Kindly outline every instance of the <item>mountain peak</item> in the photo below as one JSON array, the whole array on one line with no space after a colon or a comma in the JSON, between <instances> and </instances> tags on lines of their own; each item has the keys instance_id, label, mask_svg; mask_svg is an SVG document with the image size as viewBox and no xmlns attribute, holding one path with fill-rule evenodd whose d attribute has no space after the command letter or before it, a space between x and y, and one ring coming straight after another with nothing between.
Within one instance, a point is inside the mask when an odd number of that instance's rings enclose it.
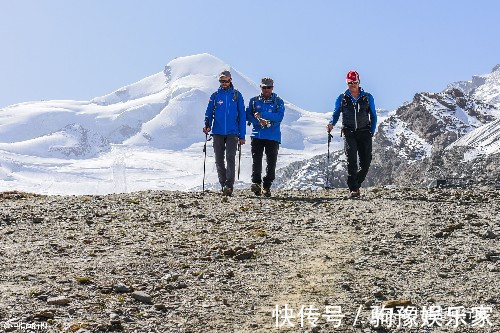
<instances>
[{"instance_id":1,"label":"mountain peak","mask_svg":"<svg viewBox=\"0 0 500 333\"><path fill-rule=\"evenodd\" d=\"M494 67L493 68L491 72L492 72L492 73L500 70L500 64L498 64Z\"/></svg>"},{"instance_id":2,"label":"mountain peak","mask_svg":"<svg viewBox=\"0 0 500 333\"><path fill-rule=\"evenodd\" d=\"M190 75L197 75L212 76L216 75L224 70L230 70L230 66L217 57L207 53L203 53L189 56L178 57L169 62L165 67L164 73L168 76L170 80L175 80Z\"/></svg>"}]
</instances>

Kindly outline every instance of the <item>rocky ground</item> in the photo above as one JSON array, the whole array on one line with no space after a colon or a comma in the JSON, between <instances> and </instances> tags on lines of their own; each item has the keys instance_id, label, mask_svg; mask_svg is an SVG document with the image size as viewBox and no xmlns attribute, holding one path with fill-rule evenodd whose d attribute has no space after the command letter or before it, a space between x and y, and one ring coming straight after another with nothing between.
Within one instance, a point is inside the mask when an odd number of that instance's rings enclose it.
<instances>
[{"instance_id":1,"label":"rocky ground","mask_svg":"<svg viewBox=\"0 0 500 333\"><path fill-rule=\"evenodd\" d=\"M144 332L404 332L408 327L397 329L395 319L391 328L376 328L372 310L383 305L397 313L393 306L415 307L419 311L425 306L441 306L444 315L452 307L463 306L469 312L473 307L492 308L487 317L493 326L473 327L474 317L467 315L456 329L449 325L414 328L411 332L500 332L500 300L499 191L488 188L431 190L375 187L364 191L361 199L347 199L345 190L315 191L275 191L272 198L256 198L248 190L236 191L233 197L223 201L219 193L145 192L99 196L43 196L16 192L0 193L0 331L29 331L14 324L44 324L37 332L85 332L108 331ZM323 315L335 310L334 306L341 306L342 321L339 329ZM310 323L317 315L306 316L310 305L320 314L315 328ZM284 314L285 303L293 316L287 323ZM300 311L302 305L306 307L302 329ZM282 312L273 317L276 307Z\"/></svg>"}]
</instances>

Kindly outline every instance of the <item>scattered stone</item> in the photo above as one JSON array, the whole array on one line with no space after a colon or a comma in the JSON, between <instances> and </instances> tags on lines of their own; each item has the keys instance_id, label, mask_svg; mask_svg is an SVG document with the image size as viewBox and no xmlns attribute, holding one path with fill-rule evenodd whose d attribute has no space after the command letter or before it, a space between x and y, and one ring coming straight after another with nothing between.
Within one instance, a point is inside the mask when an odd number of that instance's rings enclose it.
<instances>
[{"instance_id":1,"label":"scattered stone","mask_svg":"<svg viewBox=\"0 0 500 333\"><path fill-rule=\"evenodd\" d=\"M90 277L86 277L82 276L83 277L77 277L75 278L78 283L81 284L88 284L92 282L92 279Z\"/></svg>"},{"instance_id":2,"label":"scattered stone","mask_svg":"<svg viewBox=\"0 0 500 333\"><path fill-rule=\"evenodd\" d=\"M160 311L165 311L167 309L165 305L163 304L154 304L154 306L155 310Z\"/></svg>"},{"instance_id":3,"label":"scattered stone","mask_svg":"<svg viewBox=\"0 0 500 333\"><path fill-rule=\"evenodd\" d=\"M152 301L152 297L149 295L141 291L136 291L131 294L131 295L134 299L143 303L145 303L150 304Z\"/></svg>"},{"instance_id":4,"label":"scattered stone","mask_svg":"<svg viewBox=\"0 0 500 333\"><path fill-rule=\"evenodd\" d=\"M341 288L347 291L351 291L352 289L350 285L346 283L343 283L341 286Z\"/></svg>"},{"instance_id":5,"label":"scattered stone","mask_svg":"<svg viewBox=\"0 0 500 333\"><path fill-rule=\"evenodd\" d=\"M450 233L456 230L461 229L465 226L464 225L463 223L456 223L458 224L454 224L448 225L446 228L442 229L443 234L445 232L446 232Z\"/></svg>"},{"instance_id":6,"label":"scattered stone","mask_svg":"<svg viewBox=\"0 0 500 333\"><path fill-rule=\"evenodd\" d=\"M402 307L406 307L412 305L412 302L409 300L388 300L382 302L382 306L388 308Z\"/></svg>"},{"instance_id":7,"label":"scattered stone","mask_svg":"<svg viewBox=\"0 0 500 333\"><path fill-rule=\"evenodd\" d=\"M492 272L494 272L498 271L498 270L495 264L488 264L487 267L488 270Z\"/></svg>"},{"instance_id":8,"label":"scattered stone","mask_svg":"<svg viewBox=\"0 0 500 333\"><path fill-rule=\"evenodd\" d=\"M495 239L499 236L497 235L490 229L488 229L481 237L484 239Z\"/></svg>"},{"instance_id":9,"label":"scattered stone","mask_svg":"<svg viewBox=\"0 0 500 333\"><path fill-rule=\"evenodd\" d=\"M43 310L42 310L35 312L35 317L43 319L53 319L54 317L54 312L53 312L50 310L45 309Z\"/></svg>"},{"instance_id":10,"label":"scattered stone","mask_svg":"<svg viewBox=\"0 0 500 333\"><path fill-rule=\"evenodd\" d=\"M486 260L495 262L499 260L500 260L500 253L496 252L490 252L485 255L486 259Z\"/></svg>"},{"instance_id":11,"label":"scattered stone","mask_svg":"<svg viewBox=\"0 0 500 333\"><path fill-rule=\"evenodd\" d=\"M47 304L52 305L65 305L69 303L70 301L70 299L68 297L64 296L61 296L57 297L47 298Z\"/></svg>"},{"instance_id":12,"label":"scattered stone","mask_svg":"<svg viewBox=\"0 0 500 333\"><path fill-rule=\"evenodd\" d=\"M439 238L443 238L444 234L443 231L439 231L439 232L434 233L434 237Z\"/></svg>"},{"instance_id":13,"label":"scattered stone","mask_svg":"<svg viewBox=\"0 0 500 333\"><path fill-rule=\"evenodd\" d=\"M111 287L103 287L100 289L101 293L106 294L110 294L113 290L113 288Z\"/></svg>"},{"instance_id":14,"label":"scattered stone","mask_svg":"<svg viewBox=\"0 0 500 333\"><path fill-rule=\"evenodd\" d=\"M33 223L38 224L43 222L45 220L41 217L33 217L32 220Z\"/></svg>"},{"instance_id":15,"label":"scattered stone","mask_svg":"<svg viewBox=\"0 0 500 333\"><path fill-rule=\"evenodd\" d=\"M252 251L245 251L235 256L234 259L239 260L245 260L250 259L254 256L254 252Z\"/></svg>"},{"instance_id":16,"label":"scattered stone","mask_svg":"<svg viewBox=\"0 0 500 333\"><path fill-rule=\"evenodd\" d=\"M126 285L122 283L119 283L114 286L114 291L118 293L128 293L132 291L132 289Z\"/></svg>"}]
</instances>

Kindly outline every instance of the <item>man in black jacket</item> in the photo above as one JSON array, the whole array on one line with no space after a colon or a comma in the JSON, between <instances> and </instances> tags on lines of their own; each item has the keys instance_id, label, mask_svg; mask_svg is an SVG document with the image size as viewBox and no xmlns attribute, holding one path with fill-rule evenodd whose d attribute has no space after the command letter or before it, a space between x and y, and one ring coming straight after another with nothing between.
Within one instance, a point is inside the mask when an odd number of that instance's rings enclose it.
<instances>
[{"instance_id":1,"label":"man in black jacket","mask_svg":"<svg viewBox=\"0 0 500 333\"><path fill-rule=\"evenodd\" d=\"M334 111L327 128L328 133L330 133L340 117L340 113L342 113L342 132L344 136L344 149L347 157L348 167L347 165L348 173L347 182L351 197L359 197L361 193L359 189L368 172L372 157L372 137L376 131L377 118L373 96L366 92L359 86L360 82L359 74L355 71L351 71L347 73L346 80L348 88L345 92L339 95L336 101ZM358 168L358 154L359 156L359 171Z\"/></svg>"}]
</instances>

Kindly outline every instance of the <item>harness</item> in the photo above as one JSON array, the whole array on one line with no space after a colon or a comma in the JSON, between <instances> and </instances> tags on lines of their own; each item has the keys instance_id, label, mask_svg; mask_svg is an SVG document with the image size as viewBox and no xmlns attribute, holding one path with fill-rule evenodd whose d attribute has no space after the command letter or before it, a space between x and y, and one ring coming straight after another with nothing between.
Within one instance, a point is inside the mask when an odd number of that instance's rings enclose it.
<instances>
[{"instance_id":1,"label":"harness","mask_svg":"<svg viewBox=\"0 0 500 333\"><path fill-rule=\"evenodd\" d=\"M280 97L275 94L274 93L274 98L272 99L272 103L275 103L275 111L279 108L278 103L281 99ZM258 97L259 100L263 101L262 96L260 95L256 98L253 98L252 101L252 114L255 114L255 102Z\"/></svg>"}]
</instances>

